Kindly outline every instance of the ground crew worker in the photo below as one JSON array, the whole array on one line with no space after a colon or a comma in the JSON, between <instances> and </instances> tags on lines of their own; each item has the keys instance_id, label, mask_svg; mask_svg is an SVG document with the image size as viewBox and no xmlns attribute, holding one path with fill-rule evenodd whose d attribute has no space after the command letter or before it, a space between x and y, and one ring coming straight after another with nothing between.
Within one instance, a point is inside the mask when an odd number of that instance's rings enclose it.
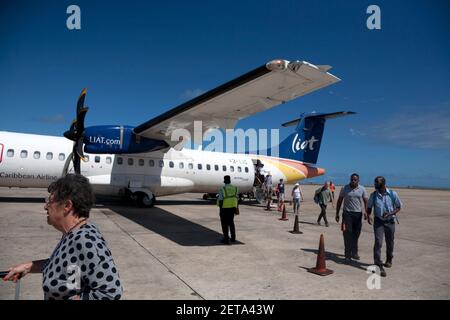
<instances>
[{"instance_id":1,"label":"ground crew worker","mask_svg":"<svg viewBox=\"0 0 450 320\"><path fill-rule=\"evenodd\" d=\"M230 242L236 242L236 235L234 221L234 215L238 213L238 190L235 186L231 185L231 179L229 175L224 176L224 181L225 185L219 189L218 205L220 209L220 216L222 229L224 238L221 241L222 243L230 245ZM230 230L230 236L228 235Z\"/></svg>"},{"instance_id":2,"label":"ground crew worker","mask_svg":"<svg viewBox=\"0 0 450 320\"><path fill-rule=\"evenodd\" d=\"M365 212L367 209L367 204L368 198L364 186L359 185L359 174L353 173L350 178L350 183L342 188L340 192L336 207L336 221L338 224L340 219L339 214L342 202L344 202L341 229L343 232L345 251L345 261L350 262L352 258L355 260L360 260L358 253L358 240L361 232L362 222L362 202L364 202Z\"/></svg>"},{"instance_id":3,"label":"ground crew worker","mask_svg":"<svg viewBox=\"0 0 450 320\"><path fill-rule=\"evenodd\" d=\"M376 190L371 194L368 201L367 216L368 224L372 223L371 215L372 207L374 208L374 214L375 218L373 223L375 236L374 253L374 264L380 268L380 274L382 277L386 277L386 273L383 267L384 266L388 268L392 267L392 263L394 247L395 222L397 219L396 215L401 210L402 204L396 192L386 188L386 182L384 177L379 176L374 179L374 186ZM381 258L381 252L383 237L385 237L386 245L386 263L383 265Z\"/></svg>"}]
</instances>

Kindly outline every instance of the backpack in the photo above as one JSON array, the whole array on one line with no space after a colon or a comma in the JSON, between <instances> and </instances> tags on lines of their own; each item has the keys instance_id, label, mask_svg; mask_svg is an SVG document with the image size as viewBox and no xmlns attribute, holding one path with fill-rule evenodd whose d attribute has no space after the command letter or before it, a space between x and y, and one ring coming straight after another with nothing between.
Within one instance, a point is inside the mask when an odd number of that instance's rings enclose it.
<instances>
[{"instance_id":1,"label":"backpack","mask_svg":"<svg viewBox=\"0 0 450 320\"><path fill-rule=\"evenodd\" d=\"M323 187L320 188L315 191L314 199L313 197L315 203L318 204L319 204L320 197L320 193L323 191Z\"/></svg>"}]
</instances>

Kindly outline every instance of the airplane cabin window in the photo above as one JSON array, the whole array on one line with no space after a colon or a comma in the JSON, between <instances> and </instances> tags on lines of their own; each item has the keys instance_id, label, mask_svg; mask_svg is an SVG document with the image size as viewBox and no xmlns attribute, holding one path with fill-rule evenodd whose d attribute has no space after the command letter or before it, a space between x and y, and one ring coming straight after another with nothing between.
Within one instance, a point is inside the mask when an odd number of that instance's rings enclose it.
<instances>
[{"instance_id":1,"label":"airplane cabin window","mask_svg":"<svg viewBox=\"0 0 450 320\"><path fill-rule=\"evenodd\" d=\"M123 163L123 158L121 157L117 157L117 163L118 165L122 165Z\"/></svg>"},{"instance_id":2,"label":"airplane cabin window","mask_svg":"<svg viewBox=\"0 0 450 320\"><path fill-rule=\"evenodd\" d=\"M214 166L215 170L215 171L219 171L219 166L217 165Z\"/></svg>"},{"instance_id":3,"label":"airplane cabin window","mask_svg":"<svg viewBox=\"0 0 450 320\"><path fill-rule=\"evenodd\" d=\"M65 159L65 154L64 153L60 153L58 157L60 161L64 161Z\"/></svg>"},{"instance_id":4,"label":"airplane cabin window","mask_svg":"<svg viewBox=\"0 0 450 320\"><path fill-rule=\"evenodd\" d=\"M202 164L198 164L198 170L202 170Z\"/></svg>"},{"instance_id":5,"label":"airplane cabin window","mask_svg":"<svg viewBox=\"0 0 450 320\"><path fill-rule=\"evenodd\" d=\"M132 158L128 158L127 162L128 160L128 165L132 166L133 164L134 166L134 159Z\"/></svg>"},{"instance_id":6,"label":"airplane cabin window","mask_svg":"<svg viewBox=\"0 0 450 320\"><path fill-rule=\"evenodd\" d=\"M23 158L27 158L28 154L27 150L22 150L20 155L22 159Z\"/></svg>"},{"instance_id":7,"label":"airplane cabin window","mask_svg":"<svg viewBox=\"0 0 450 320\"><path fill-rule=\"evenodd\" d=\"M184 163L182 162L179 163L179 168L182 169L184 168Z\"/></svg>"},{"instance_id":8,"label":"airplane cabin window","mask_svg":"<svg viewBox=\"0 0 450 320\"><path fill-rule=\"evenodd\" d=\"M10 157L14 157L14 150L13 149L9 149L7 152L7 156Z\"/></svg>"},{"instance_id":9,"label":"airplane cabin window","mask_svg":"<svg viewBox=\"0 0 450 320\"><path fill-rule=\"evenodd\" d=\"M211 170L211 165L209 164L207 164L206 167L207 170Z\"/></svg>"},{"instance_id":10,"label":"airplane cabin window","mask_svg":"<svg viewBox=\"0 0 450 320\"><path fill-rule=\"evenodd\" d=\"M107 164L111 164L112 160L112 158L110 157L106 157L106 162Z\"/></svg>"},{"instance_id":11,"label":"airplane cabin window","mask_svg":"<svg viewBox=\"0 0 450 320\"><path fill-rule=\"evenodd\" d=\"M174 163L175 162L171 161L170 160L169 165L170 168L174 168Z\"/></svg>"},{"instance_id":12,"label":"airplane cabin window","mask_svg":"<svg viewBox=\"0 0 450 320\"><path fill-rule=\"evenodd\" d=\"M34 159L39 159L40 157L40 152L39 151L35 151L33 155Z\"/></svg>"},{"instance_id":13,"label":"airplane cabin window","mask_svg":"<svg viewBox=\"0 0 450 320\"><path fill-rule=\"evenodd\" d=\"M53 158L53 153L51 152L47 152L46 157L47 160L52 160Z\"/></svg>"},{"instance_id":14,"label":"airplane cabin window","mask_svg":"<svg viewBox=\"0 0 450 320\"><path fill-rule=\"evenodd\" d=\"M161 160L159 162L159 167L162 167L160 168L164 167L164 162L165 161Z\"/></svg>"},{"instance_id":15,"label":"airplane cabin window","mask_svg":"<svg viewBox=\"0 0 450 320\"><path fill-rule=\"evenodd\" d=\"M227 167L224 165L223 164L222 169L225 173L227 171Z\"/></svg>"},{"instance_id":16,"label":"airplane cabin window","mask_svg":"<svg viewBox=\"0 0 450 320\"><path fill-rule=\"evenodd\" d=\"M97 163L100 163L100 156L95 156L94 160L96 164Z\"/></svg>"},{"instance_id":17,"label":"airplane cabin window","mask_svg":"<svg viewBox=\"0 0 450 320\"><path fill-rule=\"evenodd\" d=\"M242 168L239 166L238 165L237 170L239 173L242 172Z\"/></svg>"},{"instance_id":18,"label":"airplane cabin window","mask_svg":"<svg viewBox=\"0 0 450 320\"><path fill-rule=\"evenodd\" d=\"M188 169L193 169L193 164L191 163L189 163L188 167L190 168Z\"/></svg>"},{"instance_id":19,"label":"airplane cabin window","mask_svg":"<svg viewBox=\"0 0 450 320\"><path fill-rule=\"evenodd\" d=\"M154 167L155 165L155 164L154 160L150 159L152 160L149 160L149 166Z\"/></svg>"},{"instance_id":20,"label":"airplane cabin window","mask_svg":"<svg viewBox=\"0 0 450 320\"><path fill-rule=\"evenodd\" d=\"M248 167L245 167L245 172L248 173L249 171Z\"/></svg>"},{"instance_id":21,"label":"airplane cabin window","mask_svg":"<svg viewBox=\"0 0 450 320\"><path fill-rule=\"evenodd\" d=\"M234 172L234 166L230 166L230 171L233 172Z\"/></svg>"},{"instance_id":22,"label":"airplane cabin window","mask_svg":"<svg viewBox=\"0 0 450 320\"><path fill-rule=\"evenodd\" d=\"M145 164L144 160L145 159L139 159L139 166L144 166L144 162Z\"/></svg>"}]
</instances>

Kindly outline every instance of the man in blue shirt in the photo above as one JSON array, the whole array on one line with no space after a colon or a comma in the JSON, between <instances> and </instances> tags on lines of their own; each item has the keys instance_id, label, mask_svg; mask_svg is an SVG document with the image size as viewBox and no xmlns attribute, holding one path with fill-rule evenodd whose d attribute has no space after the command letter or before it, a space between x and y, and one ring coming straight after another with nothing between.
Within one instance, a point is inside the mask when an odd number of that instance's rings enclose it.
<instances>
[{"instance_id":1,"label":"man in blue shirt","mask_svg":"<svg viewBox=\"0 0 450 320\"><path fill-rule=\"evenodd\" d=\"M368 202L368 207L366 213L366 217L370 225L372 222L371 214L373 206L374 210L374 214L375 218L373 222L375 238L374 251L374 264L380 268L380 275L385 277L386 275L381 259L381 252L383 237L385 237L386 243L386 260L385 267L390 268L392 264L394 245L394 239L396 215L401 209L402 204L396 192L393 191L386 188L386 182L384 177L380 176L375 178L374 184L375 190L370 196Z\"/></svg>"}]
</instances>

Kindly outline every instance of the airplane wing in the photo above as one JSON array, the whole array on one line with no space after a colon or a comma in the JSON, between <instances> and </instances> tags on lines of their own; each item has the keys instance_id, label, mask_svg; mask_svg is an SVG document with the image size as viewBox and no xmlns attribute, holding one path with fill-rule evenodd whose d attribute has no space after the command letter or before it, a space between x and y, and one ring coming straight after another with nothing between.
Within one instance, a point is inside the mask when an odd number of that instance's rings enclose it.
<instances>
[{"instance_id":1,"label":"airplane wing","mask_svg":"<svg viewBox=\"0 0 450 320\"><path fill-rule=\"evenodd\" d=\"M262 66L205 93L170 110L138 126L134 130L135 134L148 138L164 140L173 145L170 141L173 132L177 129L187 129L197 144L202 137L194 136L194 121L201 121L202 130L205 134L208 130L217 128L232 129L239 120L281 104L339 81L340 79L327 72L331 67L327 65L323 66L316 66L304 61L273 60Z\"/></svg>"}]
</instances>

